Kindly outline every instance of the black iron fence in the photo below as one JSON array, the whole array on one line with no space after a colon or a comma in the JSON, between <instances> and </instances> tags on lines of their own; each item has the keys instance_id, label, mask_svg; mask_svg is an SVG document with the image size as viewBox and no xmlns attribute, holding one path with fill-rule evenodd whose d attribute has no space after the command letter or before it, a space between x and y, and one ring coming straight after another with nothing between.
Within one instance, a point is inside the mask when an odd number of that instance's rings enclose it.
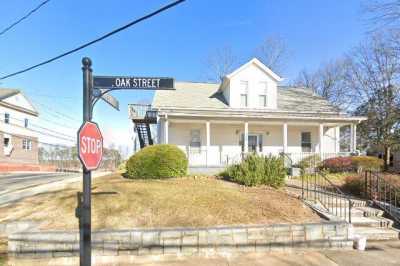
<instances>
[{"instance_id":1,"label":"black iron fence","mask_svg":"<svg viewBox=\"0 0 400 266\"><path fill-rule=\"evenodd\" d=\"M319 171L315 170L313 174L306 175L302 175L301 179L302 181L302 200L310 200L320 204L324 209L328 213L348 222L351 223L351 212L353 203L350 197L344 193L334 184L328 179L324 173Z\"/></svg>"},{"instance_id":2,"label":"black iron fence","mask_svg":"<svg viewBox=\"0 0 400 266\"><path fill-rule=\"evenodd\" d=\"M363 195L367 200L371 200L375 205L379 207L387 213L394 219L400 224L400 208L399 210L400 202L400 187L396 185L385 179L382 173L371 171L364 171L364 190Z\"/></svg>"}]
</instances>

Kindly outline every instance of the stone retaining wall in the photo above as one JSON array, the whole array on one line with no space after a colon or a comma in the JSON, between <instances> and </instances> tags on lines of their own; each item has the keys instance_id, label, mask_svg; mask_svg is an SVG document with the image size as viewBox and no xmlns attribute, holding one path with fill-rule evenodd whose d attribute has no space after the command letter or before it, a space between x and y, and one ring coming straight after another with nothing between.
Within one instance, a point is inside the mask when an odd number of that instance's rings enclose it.
<instances>
[{"instance_id":1,"label":"stone retaining wall","mask_svg":"<svg viewBox=\"0 0 400 266\"><path fill-rule=\"evenodd\" d=\"M352 242L348 223L342 222L329 222L320 224L270 225L239 226L231 227L193 228L140 229L113 231L98 231L92 233L92 247L94 255L160 255L165 254L202 255L225 254L240 252L260 252L292 250L352 248ZM68 232L54 231L52 232L25 232L10 235L8 242L9 256L33 256L37 257L44 256L74 256L79 254L79 232Z\"/></svg>"}]
</instances>

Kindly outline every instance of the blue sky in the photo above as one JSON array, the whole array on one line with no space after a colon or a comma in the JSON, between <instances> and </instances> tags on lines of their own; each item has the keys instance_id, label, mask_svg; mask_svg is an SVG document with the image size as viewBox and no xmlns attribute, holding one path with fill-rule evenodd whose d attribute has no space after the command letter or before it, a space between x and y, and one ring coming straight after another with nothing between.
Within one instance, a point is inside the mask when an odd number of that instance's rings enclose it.
<instances>
[{"instance_id":1,"label":"blue sky","mask_svg":"<svg viewBox=\"0 0 400 266\"><path fill-rule=\"evenodd\" d=\"M92 57L94 73L98 75L123 75L170 76L178 80L203 81L207 70L205 60L215 49L230 46L242 63L252 56L256 47L268 36L280 36L286 42L291 54L284 70L284 77L288 80L294 79L299 71L303 69L313 70L323 62L338 57L362 41L367 30L366 23L362 18L361 5L364 1L350 0L302 0L280 1L258 0L247 1L217 0L187 0L186 2L152 19L138 25L84 50L36 70L2 81L0 87L13 87L22 89L34 102L41 113L43 125L52 126L50 121L60 122L69 128L54 127L60 131L69 132L73 135L80 123L82 102L81 98L82 90L81 57L86 56ZM167 1L138 1L125 0L103 1L72 1L52 0L39 11L0 38L0 74L7 74L43 60L63 52L101 35L169 2ZM142 101L150 101L153 93L142 91L122 91L113 93L120 100L121 112L116 112L103 103L98 104L95 110L94 120L100 123L107 143L114 142L118 145L129 144L128 136L132 126L127 117L127 104ZM4 28L41 2L41 0L3 0L0 12L0 29ZM48 110L54 110L71 118L61 119L60 115L50 115Z\"/></svg>"}]
</instances>

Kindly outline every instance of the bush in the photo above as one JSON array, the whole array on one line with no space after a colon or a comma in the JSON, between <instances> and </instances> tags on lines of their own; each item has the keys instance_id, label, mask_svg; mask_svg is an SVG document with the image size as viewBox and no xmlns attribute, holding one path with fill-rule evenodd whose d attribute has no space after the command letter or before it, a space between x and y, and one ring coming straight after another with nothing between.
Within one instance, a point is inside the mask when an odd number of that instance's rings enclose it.
<instances>
[{"instance_id":1,"label":"bush","mask_svg":"<svg viewBox=\"0 0 400 266\"><path fill-rule=\"evenodd\" d=\"M187 175L188 161L184 152L174 145L161 144L146 147L130 157L126 164L126 170L127 168L126 176L129 178L162 178L181 177Z\"/></svg>"},{"instance_id":2,"label":"bush","mask_svg":"<svg viewBox=\"0 0 400 266\"><path fill-rule=\"evenodd\" d=\"M359 171L368 170L374 170L376 171L381 169L384 163L384 161L383 160L376 157L370 156L355 156L351 158L355 169Z\"/></svg>"},{"instance_id":3,"label":"bush","mask_svg":"<svg viewBox=\"0 0 400 266\"><path fill-rule=\"evenodd\" d=\"M284 162L282 158L270 156L266 157L255 155L248 155L241 163L230 166L223 174L230 179L235 182L248 186L267 185L275 187L279 187L283 185L286 174L286 170L284 167Z\"/></svg>"},{"instance_id":4,"label":"bush","mask_svg":"<svg viewBox=\"0 0 400 266\"><path fill-rule=\"evenodd\" d=\"M364 189L364 182L363 178L357 175L353 176L347 176L343 185L342 184L342 189L346 192L353 195L357 196L361 196L362 193Z\"/></svg>"},{"instance_id":5,"label":"bush","mask_svg":"<svg viewBox=\"0 0 400 266\"><path fill-rule=\"evenodd\" d=\"M354 167L353 162L351 157L334 157L336 158L331 158L327 159L322 162L322 168L329 171L333 173L342 172L355 171Z\"/></svg>"},{"instance_id":6,"label":"bush","mask_svg":"<svg viewBox=\"0 0 400 266\"><path fill-rule=\"evenodd\" d=\"M302 159L298 164L299 168L301 168L303 171L308 168L313 168L319 166L319 165L321 162L321 157L317 154L312 154L314 155L310 155Z\"/></svg>"}]
</instances>

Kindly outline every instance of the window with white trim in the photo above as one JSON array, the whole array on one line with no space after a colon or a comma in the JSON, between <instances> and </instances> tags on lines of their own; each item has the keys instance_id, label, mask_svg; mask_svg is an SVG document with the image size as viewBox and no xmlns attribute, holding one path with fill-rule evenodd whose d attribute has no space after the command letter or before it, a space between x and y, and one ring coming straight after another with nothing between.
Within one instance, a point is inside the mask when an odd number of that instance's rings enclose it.
<instances>
[{"instance_id":1,"label":"window with white trim","mask_svg":"<svg viewBox=\"0 0 400 266\"><path fill-rule=\"evenodd\" d=\"M267 82L260 82L259 85L259 96L258 94L259 102L259 107L267 107L267 97L268 87Z\"/></svg>"},{"instance_id":2,"label":"window with white trim","mask_svg":"<svg viewBox=\"0 0 400 266\"><path fill-rule=\"evenodd\" d=\"M248 81L241 81L240 84L240 106L243 107L247 107L248 105Z\"/></svg>"},{"instance_id":3,"label":"window with white trim","mask_svg":"<svg viewBox=\"0 0 400 266\"><path fill-rule=\"evenodd\" d=\"M302 152L311 152L312 145L311 140L311 132L301 132L301 146Z\"/></svg>"},{"instance_id":4,"label":"window with white trim","mask_svg":"<svg viewBox=\"0 0 400 266\"><path fill-rule=\"evenodd\" d=\"M198 129L195 129L191 130L191 136L190 147L193 148L200 148L201 146L201 139L200 130Z\"/></svg>"},{"instance_id":5,"label":"window with white trim","mask_svg":"<svg viewBox=\"0 0 400 266\"><path fill-rule=\"evenodd\" d=\"M22 142L22 149L28 151L32 150L32 141L29 139L23 139Z\"/></svg>"},{"instance_id":6,"label":"window with white trim","mask_svg":"<svg viewBox=\"0 0 400 266\"><path fill-rule=\"evenodd\" d=\"M9 124L10 122L10 114L9 113L5 113L4 116L4 123Z\"/></svg>"}]
</instances>

